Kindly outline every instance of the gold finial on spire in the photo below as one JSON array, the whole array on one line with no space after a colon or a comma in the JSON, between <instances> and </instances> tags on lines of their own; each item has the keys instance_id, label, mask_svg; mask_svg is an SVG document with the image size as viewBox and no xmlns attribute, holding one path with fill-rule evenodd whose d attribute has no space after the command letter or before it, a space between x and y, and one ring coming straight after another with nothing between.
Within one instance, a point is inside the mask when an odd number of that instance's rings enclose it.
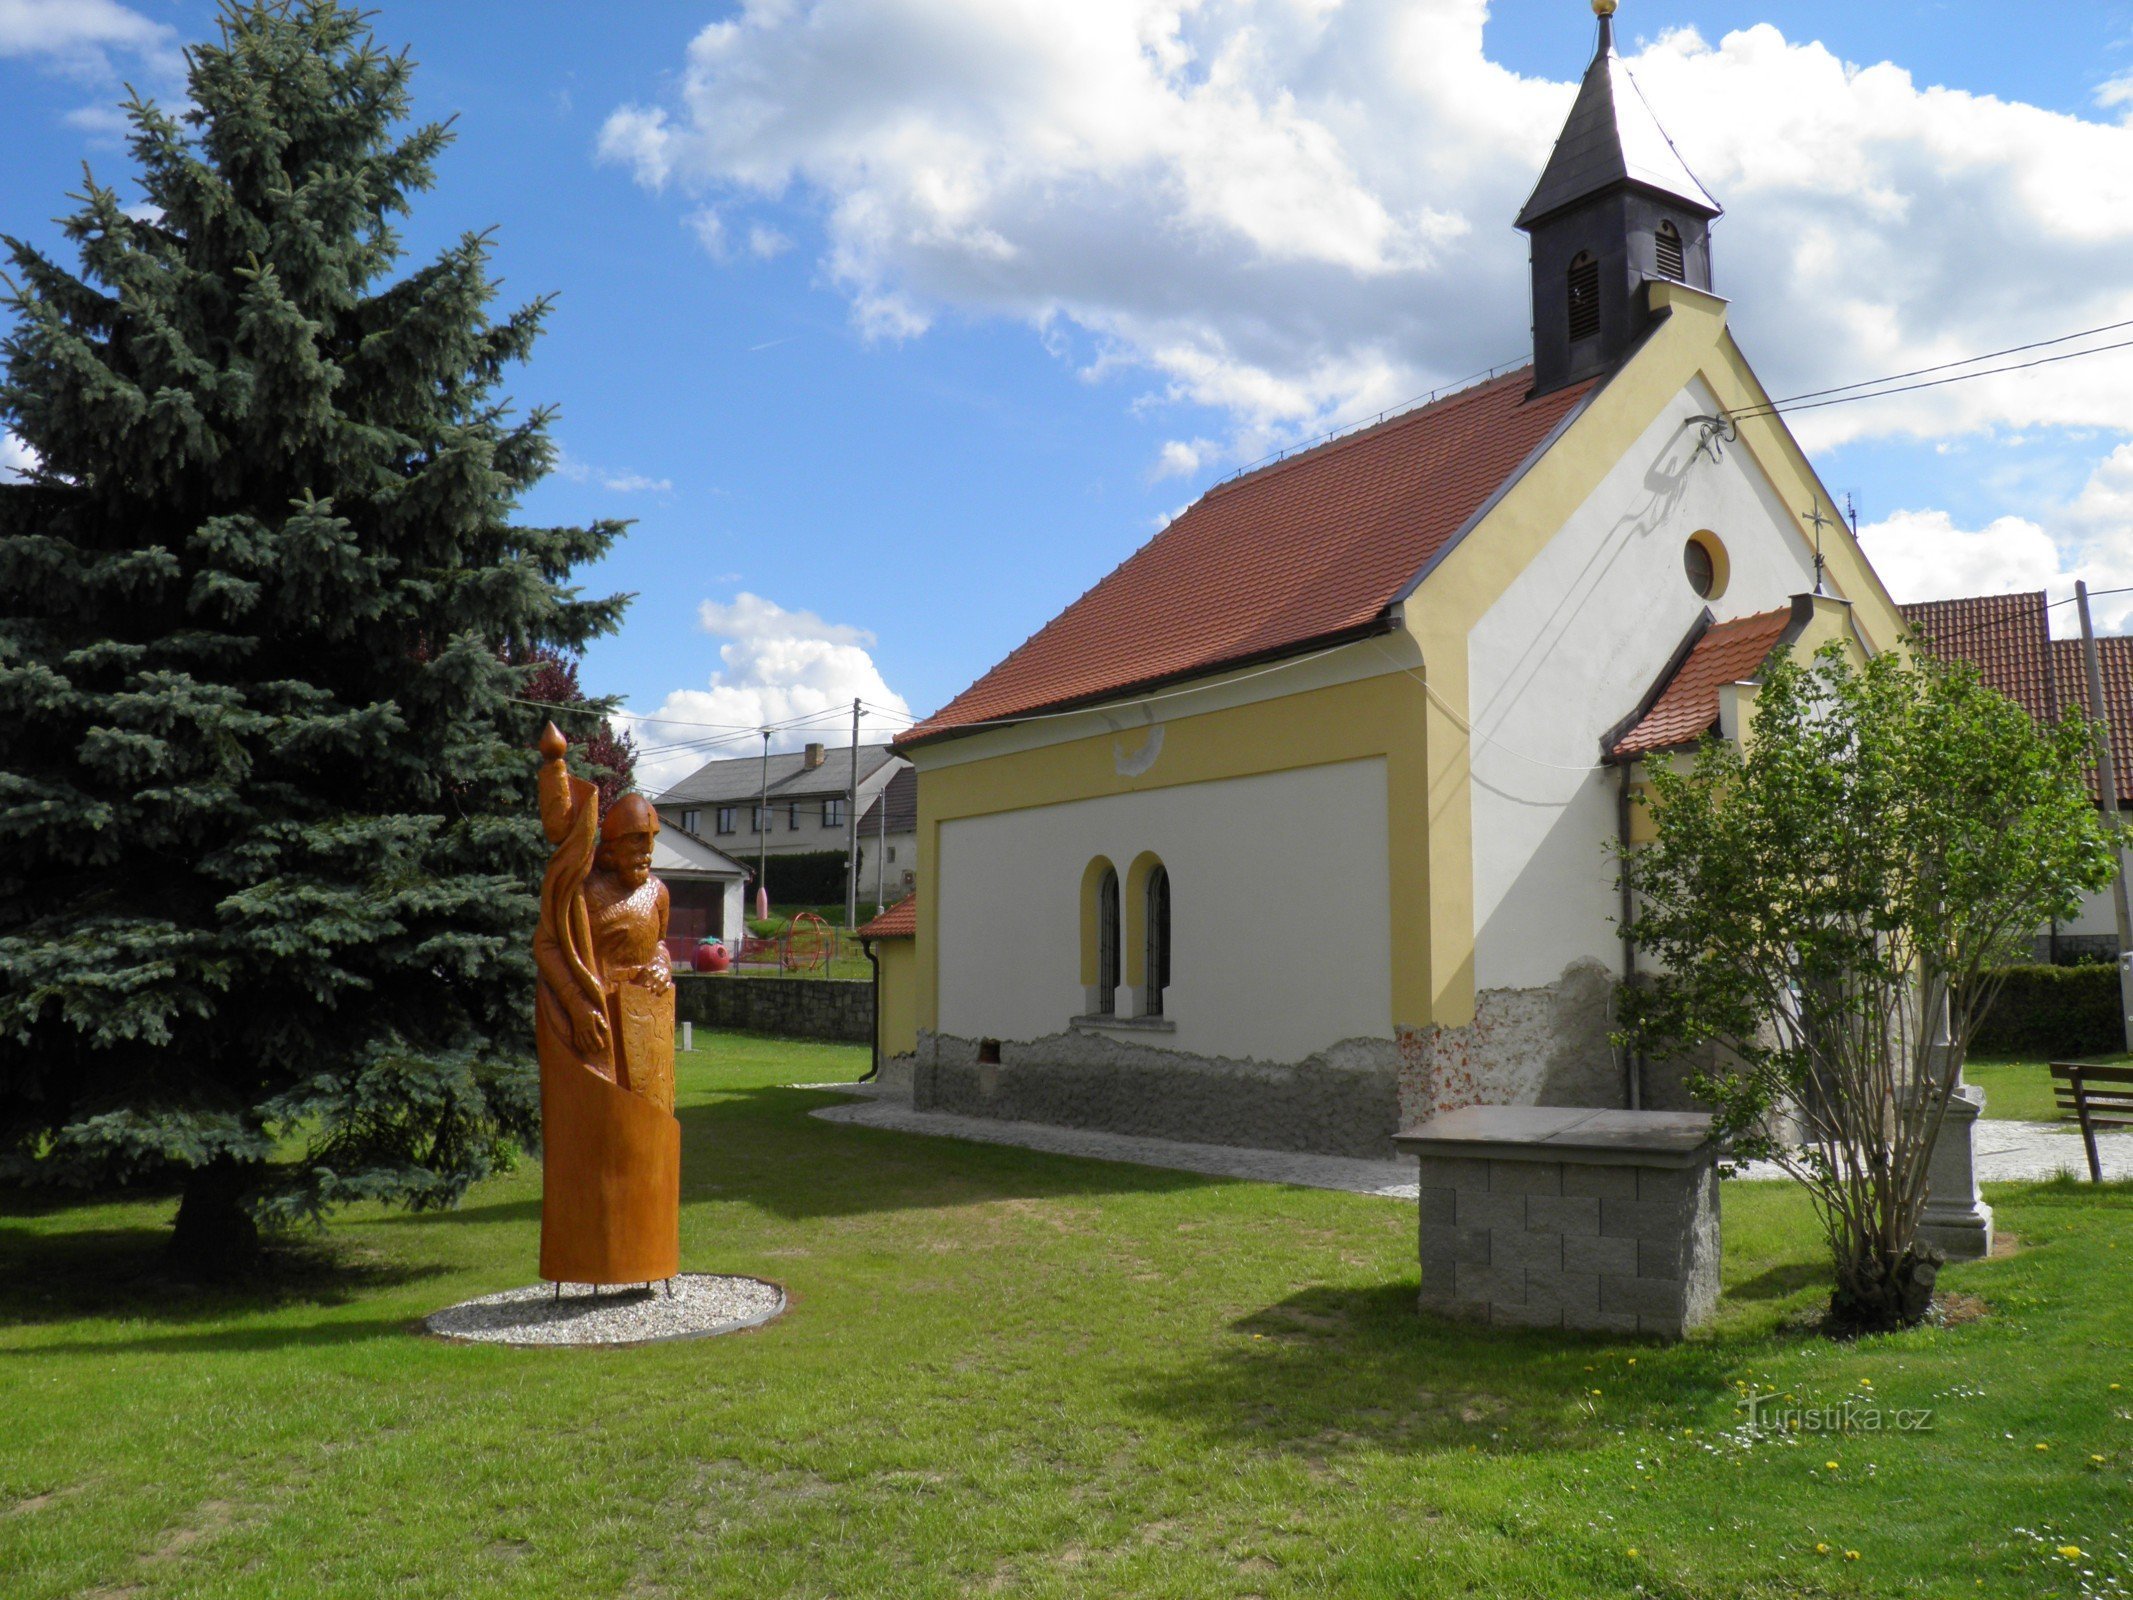
<instances>
[{"instance_id":1,"label":"gold finial on spire","mask_svg":"<svg viewBox=\"0 0 2133 1600\"><path fill-rule=\"evenodd\" d=\"M1617 10L1617 0L1592 0L1592 9L1597 16L1603 18L1611 18Z\"/></svg>"}]
</instances>

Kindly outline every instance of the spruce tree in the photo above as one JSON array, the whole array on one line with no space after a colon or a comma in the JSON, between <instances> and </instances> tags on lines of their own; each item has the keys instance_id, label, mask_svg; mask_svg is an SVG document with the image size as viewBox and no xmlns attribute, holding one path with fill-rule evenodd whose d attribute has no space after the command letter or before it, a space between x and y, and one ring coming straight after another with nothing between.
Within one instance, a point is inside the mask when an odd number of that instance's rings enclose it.
<instances>
[{"instance_id":1,"label":"spruce tree","mask_svg":"<svg viewBox=\"0 0 2133 1600\"><path fill-rule=\"evenodd\" d=\"M536 340L546 301L492 318L487 243L476 233L404 275L394 221L429 184L446 128L409 123L411 61L380 48L358 11L287 1L224 6L217 40L188 53L191 109L175 117L136 95L125 105L144 208L88 177L63 230L81 259L76 273L11 236L0 418L37 453L30 481L0 487L0 1160L13 1174L74 1181L183 1180L173 1243L195 1266L222 1264L251 1247L257 1223L309 1218L350 1200L445 1206L537 1130L528 944L544 847L532 805L538 711L517 702L537 648L572 650L617 624L625 598L585 599L568 583L621 529L514 526L515 503L551 466L547 411L514 414L498 385Z\"/></svg>"}]
</instances>

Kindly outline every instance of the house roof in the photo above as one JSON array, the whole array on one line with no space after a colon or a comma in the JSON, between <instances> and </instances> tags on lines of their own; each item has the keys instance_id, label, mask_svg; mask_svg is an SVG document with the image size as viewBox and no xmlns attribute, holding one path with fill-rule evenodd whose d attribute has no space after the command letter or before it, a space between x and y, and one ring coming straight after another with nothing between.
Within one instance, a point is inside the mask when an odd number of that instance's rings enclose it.
<instances>
[{"instance_id":1,"label":"house roof","mask_svg":"<svg viewBox=\"0 0 2133 1600\"><path fill-rule=\"evenodd\" d=\"M2121 804L2133 802L2133 637L2099 637L2096 641L2116 779ZM2098 715L2090 696L2082 644L2077 638L2050 641L2058 706L2091 717ZM2100 800L2102 792L2099 776L2092 767L2088 775L2091 795Z\"/></svg>"},{"instance_id":2,"label":"house roof","mask_svg":"<svg viewBox=\"0 0 2133 1600\"><path fill-rule=\"evenodd\" d=\"M1144 546L964 692L898 740L900 750L988 722L1086 703L1363 634L1383 626L1390 608L1525 465L1595 386L1590 380L1529 399L1530 366L1331 441L1212 488Z\"/></svg>"},{"instance_id":3,"label":"house roof","mask_svg":"<svg viewBox=\"0 0 2133 1600\"><path fill-rule=\"evenodd\" d=\"M904 938L915 938L917 930L916 892L857 928L855 936L861 939Z\"/></svg>"},{"instance_id":4,"label":"house roof","mask_svg":"<svg viewBox=\"0 0 2133 1600\"><path fill-rule=\"evenodd\" d=\"M1627 68L1613 49L1611 19L1601 18L1599 47L1587 70L1562 131L1532 195L1515 223L1525 229L1569 205L1621 183L1633 184L1671 198L1707 216L1717 216L1722 209L1691 174L1643 98Z\"/></svg>"},{"instance_id":5,"label":"house roof","mask_svg":"<svg viewBox=\"0 0 2133 1600\"><path fill-rule=\"evenodd\" d=\"M1663 679L1642 715L1610 745L1608 754L1619 761L1692 744L1719 726L1721 687L1750 679L1782 641L1794 624L1795 610L1789 607L1709 625Z\"/></svg>"},{"instance_id":6,"label":"house roof","mask_svg":"<svg viewBox=\"0 0 2133 1600\"><path fill-rule=\"evenodd\" d=\"M763 793L765 762L760 754L710 761L655 798L655 805L756 801ZM845 795L850 778L850 745L828 748L823 765L810 769L805 764L805 752L774 754L768 758L768 788L771 801ZM859 746L859 778L863 784L886 763L899 760L885 743Z\"/></svg>"},{"instance_id":7,"label":"house roof","mask_svg":"<svg viewBox=\"0 0 2133 1600\"><path fill-rule=\"evenodd\" d=\"M1905 620L1936 655L1973 663L1983 681L2021 705L2041 722L2055 721L2064 700L2057 690L2045 592L2031 592L1958 598L1903 605L1900 609Z\"/></svg>"},{"instance_id":8,"label":"house roof","mask_svg":"<svg viewBox=\"0 0 2133 1600\"><path fill-rule=\"evenodd\" d=\"M892 777L862 817L858 828L862 839L883 831L892 834L916 832L918 819L918 773L915 767L905 766Z\"/></svg>"},{"instance_id":9,"label":"house roof","mask_svg":"<svg viewBox=\"0 0 2133 1600\"><path fill-rule=\"evenodd\" d=\"M691 833L674 826L662 826L654 836L652 870L656 877L674 876L694 878L741 878L747 876L747 869L731 857Z\"/></svg>"}]
</instances>

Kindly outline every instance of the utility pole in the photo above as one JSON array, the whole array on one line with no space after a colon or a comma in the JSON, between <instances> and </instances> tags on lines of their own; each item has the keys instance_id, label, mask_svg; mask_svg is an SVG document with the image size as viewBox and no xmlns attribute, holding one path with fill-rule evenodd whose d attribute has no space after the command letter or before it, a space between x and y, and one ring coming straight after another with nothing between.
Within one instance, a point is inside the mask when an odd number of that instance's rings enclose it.
<instances>
[{"instance_id":1,"label":"utility pole","mask_svg":"<svg viewBox=\"0 0 2133 1600\"><path fill-rule=\"evenodd\" d=\"M855 697L852 706L852 738L847 816L848 845L846 927L849 931L857 926L858 885L857 881L858 815L856 803L858 786L861 701Z\"/></svg>"},{"instance_id":2,"label":"utility pole","mask_svg":"<svg viewBox=\"0 0 2133 1600\"><path fill-rule=\"evenodd\" d=\"M761 798L756 813L756 820L759 837L759 857L757 892L760 902L758 915L767 915L767 841L769 829L768 794L768 768L769 746L772 730L766 726L760 730L763 741L761 767Z\"/></svg>"},{"instance_id":3,"label":"utility pole","mask_svg":"<svg viewBox=\"0 0 2133 1600\"><path fill-rule=\"evenodd\" d=\"M2122 1026L2127 1049L2133 1052L2133 909L2130 909L2118 798L2118 785L2098 648L2096 643L2085 581L2077 581L2076 589L2091 710L2097 724L2097 767L2102 807L2113 846L2117 869L2113 881L2114 906L2118 939Z\"/></svg>"}]
</instances>

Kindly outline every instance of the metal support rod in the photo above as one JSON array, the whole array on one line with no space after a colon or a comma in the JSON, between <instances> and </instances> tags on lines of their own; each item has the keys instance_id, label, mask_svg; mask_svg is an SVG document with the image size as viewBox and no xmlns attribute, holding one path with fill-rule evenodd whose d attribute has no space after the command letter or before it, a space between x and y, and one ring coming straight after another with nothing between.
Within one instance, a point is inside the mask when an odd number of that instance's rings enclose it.
<instances>
[{"instance_id":1,"label":"metal support rod","mask_svg":"<svg viewBox=\"0 0 2133 1600\"><path fill-rule=\"evenodd\" d=\"M759 897L765 895L767 883L767 842L769 827L768 794L768 760L771 729L766 727L761 730L763 742L761 764L761 801L756 813L756 822L759 835L759 856L757 891Z\"/></svg>"},{"instance_id":2,"label":"metal support rod","mask_svg":"<svg viewBox=\"0 0 2133 1600\"><path fill-rule=\"evenodd\" d=\"M2133 1051L2133 968L2128 958L2133 956L2133 910L2130 911L2115 766L2108 709L2085 581L2076 581L2076 591L2091 712L2097 726L2097 768L2102 811L2113 844L2116 869L2112 883L2118 943L2122 1029L2127 1050Z\"/></svg>"},{"instance_id":3,"label":"metal support rod","mask_svg":"<svg viewBox=\"0 0 2133 1600\"><path fill-rule=\"evenodd\" d=\"M852 739L847 814L848 847L846 921L847 932L857 926L858 884L858 827L857 798L859 775L859 755L861 702L856 696L852 703Z\"/></svg>"}]
</instances>

